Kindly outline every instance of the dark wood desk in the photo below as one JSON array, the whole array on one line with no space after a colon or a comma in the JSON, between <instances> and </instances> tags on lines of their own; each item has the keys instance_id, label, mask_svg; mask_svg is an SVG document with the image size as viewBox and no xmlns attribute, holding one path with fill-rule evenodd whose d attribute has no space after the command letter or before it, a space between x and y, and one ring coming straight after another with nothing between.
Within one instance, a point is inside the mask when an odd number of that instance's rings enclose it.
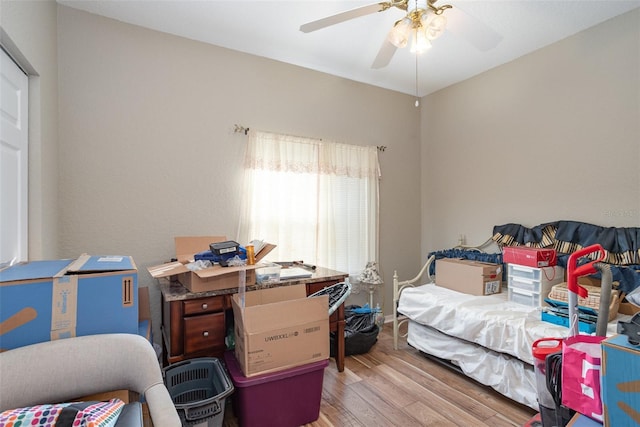
<instances>
[{"instance_id":1,"label":"dark wood desk","mask_svg":"<svg viewBox=\"0 0 640 427\"><path fill-rule=\"evenodd\" d=\"M231 296L237 292L237 288L200 292L192 292L177 282L173 282L166 279L158 279L162 300L162 315L161 324L163 347L163 357L165 365L196 357L215 357L222 358L226 347L225 337L233 321L233 315L231 311ZM318 267L310 278L294 279L267 285L247 285L247 291L269 287L305 284L307 296L323 288L345 280L348 274ZM345 320L343 303L330 317L330 331L336 334L336 364L338 371L342 372L344 368L345 347L344 334Z\"/></svg>"}]
</instances>

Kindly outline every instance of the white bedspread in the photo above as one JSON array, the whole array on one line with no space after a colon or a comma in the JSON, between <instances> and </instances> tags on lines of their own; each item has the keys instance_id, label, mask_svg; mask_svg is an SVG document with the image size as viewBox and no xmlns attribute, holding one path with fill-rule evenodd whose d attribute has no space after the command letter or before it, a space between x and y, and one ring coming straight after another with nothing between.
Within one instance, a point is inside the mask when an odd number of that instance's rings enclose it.
<instances>
[{"instance_id":1,"label":"white bedspread","mask_svg":"<svg viewBox=\"0 0 640 427\"><path fill-rule=\"evenodd\" d=\"M465 374L481 383L492 387L505 396L537 410L537 395L533 366L532 345L539 338L565 338L568 334L568 328L541 321L539 309L508 301L506 292L490 296L474 296L454 291L431 284L414 287L408 287L403 290L398 305L398 312L409 318L407 342L415 348L458 365ZM630 316L618 314L617 318L608 324L608 335L615 334L617 320L627 320Z\"/></svg>"},{"instance_id":2,"label":"white bedspread","mask_svg":"<svg viewBox=\"0 0 640 427\"><path fill-rule=\"evenodd\" d=\"M431 284L404 289L399 300L398 311L415 322L432 327L445 334L468 341L498 352L511 355L529 364L533 364L532 345L537 339L550 337L565 338L568 332L568 328L541 321L539 309L508 301L506 293L489 296L474 296L454 291Z\"/></svg>"},{"instance_id":3,"label":"white bedspread","mask_svg":"<svg viewBox=\"0 0 640 427\"><path fill-rule=\"evenodd\" d=\"M533 366L526 363L514 357L492 351L467 341L451 337L431 328L409 320L407 341L413 347L423 352L451 362L458 366L465 375L483 384L491 387L500 393L522 404L538 410L536 382Z\"/></svg>"}]
</instances>

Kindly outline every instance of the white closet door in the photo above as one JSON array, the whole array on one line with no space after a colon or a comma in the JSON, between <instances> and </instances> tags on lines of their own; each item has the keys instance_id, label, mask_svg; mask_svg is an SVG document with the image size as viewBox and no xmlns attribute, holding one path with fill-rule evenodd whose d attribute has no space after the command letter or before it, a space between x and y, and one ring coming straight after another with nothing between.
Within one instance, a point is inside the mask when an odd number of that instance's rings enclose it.
<instances>
[{"instance_id":1,"label":"white closet door","mask_svg":"<svg viewBox=\"0 0 640 427\"><path fill-rule=\"evenodd\" d=\"M0 50L0 266L19 261L26 261L28 256L28 134L28 77L1 48Z\"/></svg>"}]
</instances>

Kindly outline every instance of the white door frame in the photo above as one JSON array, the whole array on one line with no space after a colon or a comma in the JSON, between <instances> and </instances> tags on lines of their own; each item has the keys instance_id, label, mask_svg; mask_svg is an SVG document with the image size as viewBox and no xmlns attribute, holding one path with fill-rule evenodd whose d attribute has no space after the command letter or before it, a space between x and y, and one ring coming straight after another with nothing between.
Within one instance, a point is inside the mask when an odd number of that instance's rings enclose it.
<instances>
[{"instance_id":1,"label":"white door frame","mask_svg":"<svg viewBox=\"0 0 640 427\"><path fill-rule=\"evenodd\" d=\"M0 267L20 261L26 261L28 257L28 89L29 84L28 77L3 49L0 49L0 237Z\"/></svg>"}]
</instances>

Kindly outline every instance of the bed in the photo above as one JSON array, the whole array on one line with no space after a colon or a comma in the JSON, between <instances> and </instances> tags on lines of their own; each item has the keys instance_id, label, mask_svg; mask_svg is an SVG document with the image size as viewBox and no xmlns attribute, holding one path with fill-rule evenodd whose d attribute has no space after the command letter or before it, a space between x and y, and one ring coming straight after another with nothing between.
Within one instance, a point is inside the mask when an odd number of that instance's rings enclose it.
<instances>
[{"instance_id":1,"label":"bed","mask_svg":"<svg viewBox=\"0 0 640 427\"><path fill-rule=\"evenodd\" d=\"M398 349L398 339L406 337L408 344L428 356L444 362L470 378L490 387L509 398L538 411L536 386L531 349L535 340L550 337L565 338L568 333L568 328L541 321L539 308L526 306L508 300L506 292L489 296L474 296L458 292L435 285L432 275L427 272L426 281L421 279L436 260L433 254L417 276L410 280L400 281L396 271L393 278L393 326L394 348ZM614 333L617 321L612 321L608 326L609 333ZM406 332L401 333L400 328L406 322Z\"/></svg>"}]
</instances>

